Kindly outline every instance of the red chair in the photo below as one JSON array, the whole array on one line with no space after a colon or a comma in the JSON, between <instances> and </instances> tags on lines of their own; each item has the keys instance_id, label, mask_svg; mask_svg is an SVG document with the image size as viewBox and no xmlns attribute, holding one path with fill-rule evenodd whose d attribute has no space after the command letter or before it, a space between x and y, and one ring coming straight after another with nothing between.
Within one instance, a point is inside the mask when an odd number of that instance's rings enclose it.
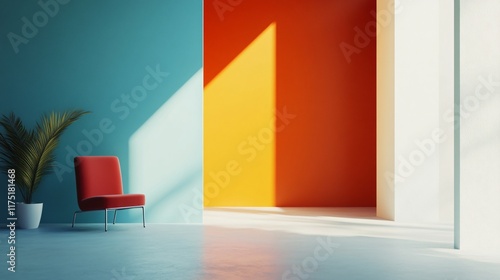
<instances>
[{"instance_id":1,"label":"red chair","mask_svg":"<svg viewBox=\"0 0 500 280\"><path fill-rule=\"evenodd\" d=\"M113 224L115 224L117 210L121 210L135 208L142 208L143 227L145 228L145 194L123 194L122 180L119 159L114 156L80 156L74 158L78 204L81 211L74 211L72 227L74 227L76 218L76 214L88 211L104 210L105 218L105 231L107 231L108 210L114 210Z\"/></svg>"}]
</instances>

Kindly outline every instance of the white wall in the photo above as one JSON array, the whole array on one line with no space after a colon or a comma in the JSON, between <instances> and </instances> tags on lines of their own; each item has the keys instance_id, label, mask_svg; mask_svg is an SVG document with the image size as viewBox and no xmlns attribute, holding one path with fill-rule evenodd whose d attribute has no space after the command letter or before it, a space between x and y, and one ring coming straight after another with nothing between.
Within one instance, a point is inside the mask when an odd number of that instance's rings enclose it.
<instances>
[{"instance_id":1,"label":"white wall","mask_svg":"<svg viewBox=\"0 0 500 280\"><path fill-rule=\"evenodd\" d=\"M445 138L439 147L439 221L453 224L454 214L454 120L453 116L454 106L454 0L439 0L439 92L440 126L445 134Z\"/></svg>"},{"instance_id":2,"label":"white wall","mask_svg":"<svg viewBox=\"0 0 500 280\"><path fill-rule=\"evenodd\" d=\"M489 250L497 252L500 248L500 16L500 1L496 0L460 0L460 6L460 95L462 110L460 133L460 211L459 215L460 227L460 248L467 250Z\"/></svg>"}]
</instances>

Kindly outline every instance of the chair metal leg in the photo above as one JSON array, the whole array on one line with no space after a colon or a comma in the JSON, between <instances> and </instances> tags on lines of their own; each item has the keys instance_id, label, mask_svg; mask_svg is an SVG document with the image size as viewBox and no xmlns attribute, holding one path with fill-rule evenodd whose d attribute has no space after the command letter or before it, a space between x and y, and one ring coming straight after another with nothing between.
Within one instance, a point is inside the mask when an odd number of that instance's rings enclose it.
<instances>
[{"instance_id":1,"label":"chair metal leg","mask_svg":"<svg viewBox=\"0 0 500 280\"><path fill-rule=\"evenodd\" d=\"M108 230L107 225L108 227L108 210L114 210L113 224L117 223L116 222L117 211L120 210L134 208L138 207L137 206L135 207L126 208L112 209L104 209L104 216L105 214L104 220L105 232L109 231ZM145 228L146 227L145 218L145 206L141 206L142 210L143 227ZM79 213L86 212L84 211L75 211L73 217L72 226L73 228L76 221L76 214Z\"/></svg>"},{"instance_id":2,"label":"chair metal leg","mask_svg":"<svg viewBox=\"0 0 500 280\"><path fill-rule=\"evenodd\" d=\"M72 228L74 228L75 221L76 219L76 215L78 211L75 211L74 213L72 225Z\"/></svg>"},{"instance_id":3,"label":"chair metal leg","mask_svg":"<svg viewBox=\"0 0 500 280\"><path fill-rule=\"evenodd\" d=\"M142 208L143 223L143 227L145 228L145 207L144 206L140 208Z\"/></svg>"}]
</instances>

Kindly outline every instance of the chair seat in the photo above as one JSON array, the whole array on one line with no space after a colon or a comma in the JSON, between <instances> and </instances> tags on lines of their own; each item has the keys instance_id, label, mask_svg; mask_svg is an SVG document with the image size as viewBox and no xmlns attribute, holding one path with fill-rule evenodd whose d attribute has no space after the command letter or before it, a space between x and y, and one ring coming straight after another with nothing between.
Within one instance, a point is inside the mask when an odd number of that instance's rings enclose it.
<instances>
[{"instance_id":1,"label":"chair seat","mask_svg":"<svg viewBox=\"0 0 500 280\"><path fill-rule=\"evenodd\" d=\"M145 205L145 194L116 194L114 195L103 195L91 197L84 199L79 202L79 206L82 211L99 210L114 208L128 207L143 206Z\"/></svg>"}]
</instances>

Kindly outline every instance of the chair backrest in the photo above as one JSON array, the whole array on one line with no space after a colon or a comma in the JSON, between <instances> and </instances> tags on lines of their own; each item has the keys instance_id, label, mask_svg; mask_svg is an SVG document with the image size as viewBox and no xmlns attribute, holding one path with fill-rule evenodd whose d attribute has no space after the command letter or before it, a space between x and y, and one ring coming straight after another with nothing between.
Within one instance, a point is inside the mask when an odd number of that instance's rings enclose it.
<instances>
[{"instance_id":1,"label":"chair backrest","mask_svg":"<svg viewBox=\"0 0 500 280\"><path fill-rule=\"evenodd\" d=\"M77 192L78 202L87 198L102 195L119 194L123 194L122 180L121 175L119 159L114 156L79 156L74 158Z\"/></svg>"}]
</instances>

